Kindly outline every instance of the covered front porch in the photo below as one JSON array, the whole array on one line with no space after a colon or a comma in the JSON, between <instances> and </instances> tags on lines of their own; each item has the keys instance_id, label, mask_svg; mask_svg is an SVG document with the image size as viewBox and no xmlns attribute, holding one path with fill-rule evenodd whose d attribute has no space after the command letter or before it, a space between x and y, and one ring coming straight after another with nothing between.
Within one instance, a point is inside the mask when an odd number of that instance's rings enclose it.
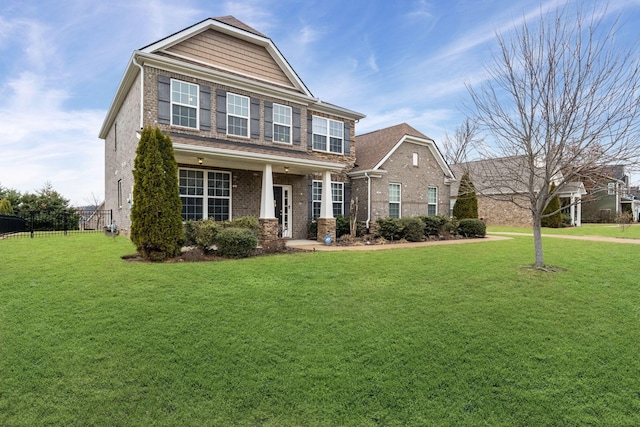
<instances>
[{"instance_id":1,"label":"covered front porch","mask_svg":"<svg viewBox=\"0 0 640 427\"><path fill-rule=\"evenodd\" d=\"M587 193L582 182L568 182L563 185L558 195L560 199L562 208L562 213L570 216L570 226L581 226L582 216L582 196L587 194Z\"/></svg>"},{"instance_id":2,"label":"covered front porch","mask_svg":"<svg viewBox=\"0 0 640 427\"><path fill-rule=\"evenodd\" d=\"M332 174L341 172L347 165L320 159L304 151L280 149L270 147L255 147L248 144L234 144L217 140L215 144L195 144L188 138L174 137L173 142L175 155L181 175L195 175L203 181L202 189L195 191L202 193L202 201L195 200L202 205L202 213L188 219L212 218L222 220L243 216L257 216L261 225L260 244L281 238L296 239L307 239L307 228L310 215L311 195L310 177L322 178L322 188L331 188ZM335 222L330 191L322 191L318 224L318 240L323 242L327 234L335 241ZM180 189L183 199L183 218L186 201L192 199L184 193L195 192L190 188L183 188L182 183ZM223 180L224 188L215 188L215 182L209 185L207 179ZM218 193L227 198L215 198Z\"/></svg>"}]
</instances>

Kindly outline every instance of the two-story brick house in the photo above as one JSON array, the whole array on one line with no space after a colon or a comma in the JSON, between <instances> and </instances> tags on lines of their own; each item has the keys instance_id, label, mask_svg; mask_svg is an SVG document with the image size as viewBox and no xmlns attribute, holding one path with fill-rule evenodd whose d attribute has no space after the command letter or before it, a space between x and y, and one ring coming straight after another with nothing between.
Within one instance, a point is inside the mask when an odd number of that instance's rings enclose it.
<instances>
[{"instance_id":1,"label":"two-story brick house","mask_svg":"<svg viewBox=\"0 0 640 427\"><path fill-rule=\"evenodd\" d=\"M99 134L105 141L105 207L112 210L116 225L125 233L129 232L133 182L132 170L140 130L146 126L158 126L171 137L179 170L179 189L183 205L182 215L185 220L208 218L224 220L247 215L259 216L265 240L277 237L306 238L309 218L318 218L319 237L335 233L335 214L348 214L349 189L347 173L355 164L355 123L365 115L316 99L269 38L231 16L205 20L134 52L128 64Z\"/></svg>"}]
</instances>

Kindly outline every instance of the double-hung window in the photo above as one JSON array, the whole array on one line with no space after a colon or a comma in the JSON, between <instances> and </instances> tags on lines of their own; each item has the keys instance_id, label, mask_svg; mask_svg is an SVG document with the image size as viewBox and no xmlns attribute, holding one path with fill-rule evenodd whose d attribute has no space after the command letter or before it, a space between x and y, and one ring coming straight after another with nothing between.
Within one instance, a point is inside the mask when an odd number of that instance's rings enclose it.
<instances>
[{"instance_id":1,"label":"double-hung window","mask_svg":"<svg viewBox=\"0 0 640 427\"><path fill-rule=\"evenodd\" d=\"M401 184L397 183L389 183L389 217L394 218L400 218L401 208Z\"/></svg>"},{"instance_id":2,"label":"double-hung window","mask_svg":"<svg viewBox=\"0 0 640 427\"><path fill-rule=\"evenodd\" d=\"M180 126L197 129L198 127L198 93L199 89L198 85L193 84L177 80L171 80L171 106L172 112L171 117L171 125Z\"/></svg>"},{"instance_id":3,"label":"double-hung window","mask_svg":"<svg viewBox=\"0 0 640 427\"><path fill-rule=\"evenodd\" d=\"M333 214L334 216L344 215L344 183L340 182L331 182L331 190ZM313 219L320 218L322 191L322 181L313 181L312 186L312 208L313 210L312 215Z\"/></svg>"},{"instance_id":4,"label":"double-hung window","mask_svg":"<svg viewBox=\"0 0 640 427\"><path fill-rule=\"evenodd\" d=\"M249 138L249 97L228 93L227 94L227 134L230 135L245 137Z\"/></svg>"},{"instance_id":5,"label":"double-hung window","mask_svg":"<svg viewBox=\"0 0 640 427\"><path fill-rule=\"evenodd\" d=\"M273 141L276 142L291 144L292 108L287 106L277 104L273 104Z\"/></svg>"},{"instance_id":6,"label":"double-hung window","mask_svg":"<svg viewBox=\"0 0 640 427\"><path fill-rule=\"evenodd\" d=\"M313 149L319 151L326 151L332 153L343 154L344 138L344 123L337 121L316 116L313 116L312 123L312 136L313 140L312 145Z\"/></svg>"},{"instance_id":7,"label":"double-hung window","mask_svg":"<svg viewBox=\"0 0 640 427\"><path fill-rule=\"evenodd\" d=\"M437 187L429 187L428 190L428 198L427 215L431 216L436 215L437 215L437 208L438 200L437 191Z\"/></svg>"},{"instance_id":8,"label":"double-hung window","mask_svg":"<svg viewBox=\"0 0 640 427\"><path fill-rule=\"evenodd\" d=\"M179 169L179 190L182 203L182 214L183 220L197 220L207 218L211 218L217 221L229 220L231 216L231 174L227 172L208 171L187 169Z\"/></svg>"}]
</instances>

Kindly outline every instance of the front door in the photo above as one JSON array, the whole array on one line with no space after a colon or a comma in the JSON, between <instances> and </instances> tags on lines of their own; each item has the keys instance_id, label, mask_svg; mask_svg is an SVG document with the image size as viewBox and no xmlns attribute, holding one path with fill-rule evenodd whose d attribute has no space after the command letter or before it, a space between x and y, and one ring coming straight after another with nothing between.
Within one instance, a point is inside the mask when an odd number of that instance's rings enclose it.
<instances>
[{"instance_id":1,"label":"front door","mask_svg":"<svg viewBox=\"0 0 640 427\"><path fill-rule=\"evenodd\" d=\"M291 199L290 199L292 188L290 185L273 185L274 193L274 198L275 214L279 224L279 235L284 238L291 238Z\"/></svg>"}]
</instances>

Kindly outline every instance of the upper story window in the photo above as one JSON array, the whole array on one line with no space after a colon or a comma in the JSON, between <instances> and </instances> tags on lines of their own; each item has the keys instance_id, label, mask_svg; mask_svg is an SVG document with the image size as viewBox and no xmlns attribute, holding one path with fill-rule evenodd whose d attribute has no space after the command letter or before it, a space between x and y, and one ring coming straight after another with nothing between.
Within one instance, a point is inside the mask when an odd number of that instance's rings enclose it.
<instances>
[{"instance_id":1,"label":"upper story window","mask_svg":"<svg viewBox=\"0 0 640 427\"><path fill-rule=\"evenodd\" d=\"M273 104L273 141L276 142L286 143L291 144L291 139L292 111L291 107L281 105L277 104Z\"/></svg>"},{"instance_id":2,"label":"upper story window","mask_svg":"<svg viewBox=\"0 0 640 427\"><path fill-rule=\"evenodd\" d=\"M313 116L312 127L313 125L313 149L319 151L325 151L333 153L343 154L344 138L344 124L341 122L316 116Z\"/></svg>"},{"instance_id":3,"label":"upper story window","mask_svg":"<svg viewBox=\"0 0 640 427\"><path fill-rule=\"evenodd\" d=\"M227 94L227 134L230 135L239 136L249 138L249 109L250 101L249 97L228 93Z\"/></svg>"},{"instance_id":4,"label":"upper story window","mask_svg":"<svg viewBox=\"0 0 640 427\"><path fill-rule=\"evenodd\" d=\"M199 90L198 85L171 79L171 124L174 125L197 129L198 127L197 113L198 109L198 94Z\"/></svg>"}]
</instances>

